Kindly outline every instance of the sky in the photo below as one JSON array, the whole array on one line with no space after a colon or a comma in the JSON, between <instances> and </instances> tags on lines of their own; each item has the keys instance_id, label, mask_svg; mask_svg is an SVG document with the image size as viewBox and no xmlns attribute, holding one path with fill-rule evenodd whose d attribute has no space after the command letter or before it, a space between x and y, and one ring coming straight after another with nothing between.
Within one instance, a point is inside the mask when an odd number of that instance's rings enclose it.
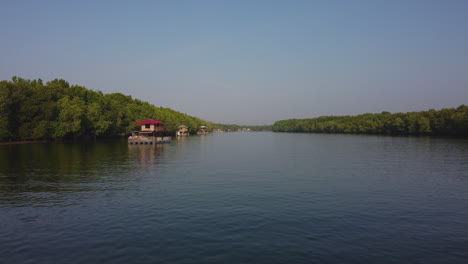
<instances>
[{"instance_id":1,"label":"sky","mask_svg":"<svg viewBox=\"0 0 468 264\"><path fill-rule=\"evenodd\" d=\"M215 1L193 0L141 1L52 1L1 0L0 7L0 80L9 80L14 76L47 81L57 78L91 89L109 93L119 92L161 106L217 123L251 125L267 125L279 120L294 118L310 118L325 115L352 115L366 113L405 112L456 107L468 103L468 0L343 0L303 1L247 0Z\"/></svg>"}]
</instances>

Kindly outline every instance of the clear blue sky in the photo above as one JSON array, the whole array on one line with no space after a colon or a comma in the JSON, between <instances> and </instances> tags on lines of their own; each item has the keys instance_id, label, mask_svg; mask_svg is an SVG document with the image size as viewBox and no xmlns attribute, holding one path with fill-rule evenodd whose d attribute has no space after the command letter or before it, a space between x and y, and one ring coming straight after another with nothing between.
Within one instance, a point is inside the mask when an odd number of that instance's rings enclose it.
<instances>
[{"instance_id":1,"label":"clear blue sky","mask_svg":"<svg viewBox=\"0 0 468 264\"><path fill-rule=\"evenodd\" d=\"M338 115L385 111L403 112L454 107L468 103L468 0L431 0L277 1L202 1L45 1L6 0L0 4L0 79L4 80L16 76L31 79L41 78L46 81L57 78L107 93L120 92L143 100L215 122L245 124L270 124L279 119L314 117L322 115Z\"/></svg>"}]
</instances>

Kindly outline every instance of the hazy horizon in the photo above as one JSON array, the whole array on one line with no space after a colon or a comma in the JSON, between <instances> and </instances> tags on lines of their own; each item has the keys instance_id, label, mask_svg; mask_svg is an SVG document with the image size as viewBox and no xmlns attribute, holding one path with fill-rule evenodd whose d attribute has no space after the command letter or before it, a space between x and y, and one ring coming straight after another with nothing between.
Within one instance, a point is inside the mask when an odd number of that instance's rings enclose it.
<instances>
[{"instance_id":1,"label":"hazy horizon","mask_svg":"<svg viewBox=\"0 0 468 264\"><path fill-rule=\"evenodd\" d=\"M0 17L0 31L2 38L0 53L0 80L10 80L12 76L48 81L55 78L61 78L75 84L106 93L119 92L150 103L218 123L249 125L269 125L278 120L316 117L324 115L352 115L366 113L421 111L431 109L452 108L468 102L468 1L416 1L160 1L141 1L135 2L113 1L8 1L2 4L3 13Z\"/></svg>"}]
</instances>

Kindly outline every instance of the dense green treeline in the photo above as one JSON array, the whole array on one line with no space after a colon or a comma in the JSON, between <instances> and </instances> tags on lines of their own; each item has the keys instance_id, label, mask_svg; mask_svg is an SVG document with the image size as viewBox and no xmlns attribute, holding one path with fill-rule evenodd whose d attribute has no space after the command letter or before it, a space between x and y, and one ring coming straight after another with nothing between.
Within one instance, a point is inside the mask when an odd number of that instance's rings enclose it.
<instances>
[{"instance_id":1,"label":"dense green treeline","mask_svg":"<svg viewBox=\"0 0 468 264\"><path fill-rule=\"evenodd\" d=\"M260 125L258 126L245 126L250 129L252 130L250 131L272 131L272 125Z\"/></svg>"},{"instance_id":2,"label":"dense green treeline","mask_svg":"<svg viewBox=\"0 0 468 264\"><path fill-rule=\"evenodd\" d=\"M140 128L133 125L135 122L150 118L166 122L166 128L170 131L176 131L181 124L188 125L193 133L202 125L213 127L213 123L166 108L158 107L119 93L105 94L76 85L70 85L66 80L56 79L44 84L42 80L26 80L21 78L13 77L11 81L0 81L0 140L18 140L64 138L91 137L101 137L122 136Z\"/></svg>"},{"instance_id":3,"label":"dense green treeline","mask_svg":"<svg viewBox=\"0 0 468 264\"><path fill-rule=\"evenodd\" d=\"M261 126L251 126L245 125L227 124L214 124L214 128L223 129L221 130L226 131L229 129L233 130L231 131L236 131L244 129L249 129L252 131L270 131L272 130L272 126L263 125Z\"/></svg>"},{"instance_id":4,"label":"dense green treeline","mask_svg":"<svg viewBox=\"0 0 468 264\"><path fill-rule=\"evenodd\" d=\"M468 136L468 106L462 105L456 108L405 113L395 113L383 112L379 114L365 114L354 116L324 116L316 118L306 119L294 119L278 121L273 125L273 131L282 132L306 132L329 133L351 133L374 134L413 135L429 135Z\"/></svg>"}]
</instances>

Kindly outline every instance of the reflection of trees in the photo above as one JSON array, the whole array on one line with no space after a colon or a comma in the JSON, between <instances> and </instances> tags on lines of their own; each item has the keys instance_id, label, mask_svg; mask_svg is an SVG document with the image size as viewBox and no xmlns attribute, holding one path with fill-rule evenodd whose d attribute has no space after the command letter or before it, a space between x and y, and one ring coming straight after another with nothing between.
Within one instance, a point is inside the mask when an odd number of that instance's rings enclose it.
<instances>
[{"instance_id":1,"label":"reflection of trees","mask_svg":"<svg viewBox=\"0 0 468 264\"><path fill-rule=\"evenodd\" d=\"M39 144L0 145L0 200L16 199L18 202L24 200L53 200L62 193L93 191L102 188L108 188L109 185L103 187L102 183L125 181L125 177L129 177L127 172L133 168L129 167L127 141L84 142L74 142Z\"/></svg>"},{"instance_id":2,"label":"reflection of trees","mask_svg":"<svg viewBox=\"0 0 468 264\"><path fill-rule=\"evenodd\" d=\"M98 195L108 195L108 191L134 188L139 181L144 181L144 177L154 174L154 170L159 168L162 153L166 148L170 148L170 144L144 145L136 145L130 144L125 140L103 140L98 142L90 141L37 144L26 144L0 145L0 204L5 202L19 205L23 203L57 203L61 201L72 202L76 199L84 199ZM142 170L153 171L150 173L142 173Z\"/></svg>"},{"instance_id":3,"label":"reflection of trees","mask_svg":"<svg viewBox=\"0 0 468 264\"><path fill-rule=\"evenodd\" d=\"M113 142L92 142L37 144L11 145L0 146L0 175L4 175L0 178L2 182L7 181L11 183L19 183L30 180L49 182L77 183L85 181L93 181L94 176L99 175L101 171L113 163L121 164L126 162L127 143L123 141L121 142L111 141Z\"/></svg>"}]
</instances>

